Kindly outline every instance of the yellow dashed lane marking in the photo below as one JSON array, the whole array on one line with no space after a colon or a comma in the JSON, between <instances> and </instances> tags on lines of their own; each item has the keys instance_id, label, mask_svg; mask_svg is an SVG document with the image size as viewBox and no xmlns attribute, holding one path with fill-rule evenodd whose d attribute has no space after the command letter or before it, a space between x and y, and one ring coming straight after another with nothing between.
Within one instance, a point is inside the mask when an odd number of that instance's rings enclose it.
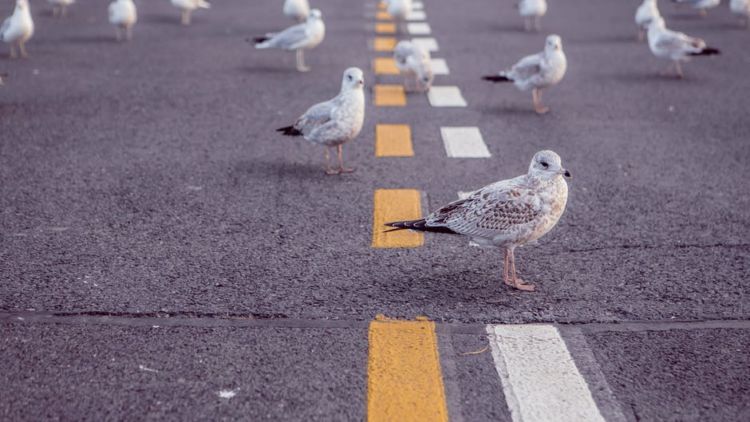
<instances>
[{"instance_id":1,"label":"yellow dashed lane marking","mask_svg":"<svg viewBox=\"0 0 750 422\"><path fill-rule=\"evenodd\" d=\"M368 422L393 421L448 421L448 414L442 377L434 321L391 321L381 317L370 323L369 331L368 384Z\"/></svg>"},{"instance_id":2,"label":"yellow dashed lane marking","mask_svg":"<svg viewBox=\"0 0 750 422\"><path fill-rule=\"evenodd\" d=\"M375 155L378 157L410 157L414 155L411 137L411 130L409 125L401 124L378 124L376 127L376 136Z\"/></svg>"},{"instance_id":3,"label":"yellow dashed lane marking","mask_svg":"<svg viewBox=\"0 0 750 422\"><path fill-rule=\"evenodd\" d=\"M376 74L391 75L397 75L400 73L397 67L394 59L389 57L378 57L373 60L373 70Z\"/></svg>"},{"instance_id":4,"label":"yellow dashed lane marking","mask_svg":"<svg viewBox=\"0 0 750 422\"><path fill-rule=\"evenodd\" d=\"M375 32L379 34L394 34L396 31L396 25L393 23L376 23L375 26Z\"/></svg>"},{"instance_id":5,"label":"yellow dashed lane marking","mask_svg":"<svg viewBox=\"0 0 750 422\"><path fill-rule=\"evenodd\" d=\"M379 20L392 20L392 17L385 11L381 10L376 13L376 19Z\"/></svg>"},{"instance_id":6,"label":"yellow dashed lane marking","mask_svg":"<svg viewBox=\"0 0 750 422\"><path fill-rule=\"evenodd\" d=\"M421 218L421 208L420 191L411 189L379 189L374 192L373 215L373 227L372 248L411 248L423 246L424 238L422 233L403 230L387 232L390 228L383 225L388 222L418 219Z\"/></svg>"},{"instance_id":7,"label":"yellow dashed lane marking","mask_svg":"<svg viewBox=\"0 0 750 422\"><path fill-rule=\"evenodd\" d=\"M381 10L386 10L387 8L387 4L384 2L382 1L378 3L377 7Z\"/></svg>"},{"instance_id":8,"label":"yellow dashed lane marking","mask_svg":"<svg viewBox=\"0 0 750 422\"><path fill-rule=\"evenodd\" d=\"M377 37L374 39L373 46L374 50L378 52L389 52L393 51L397 43L396 38L390 37Z\"/></svg>"},{"instance_id":9,"label":"yellow dashed lane marking","mask_svg":"<svg viewBox=\"0 0 750 422\"><path fill-rule=\"evenodd\" d=\"M406 97L404 89L402 85L375 85L374 90L375 106L395 106L402 107L406 105Z\"/></svg>"}]
</instances>

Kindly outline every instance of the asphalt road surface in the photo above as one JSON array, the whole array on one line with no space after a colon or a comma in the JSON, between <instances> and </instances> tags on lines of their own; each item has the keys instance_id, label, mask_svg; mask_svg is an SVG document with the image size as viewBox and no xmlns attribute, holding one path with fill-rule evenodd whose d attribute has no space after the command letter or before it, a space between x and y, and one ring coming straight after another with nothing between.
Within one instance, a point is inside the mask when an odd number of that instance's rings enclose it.
<instances>
[{"instance_id":1,"label":"asphalt road surface","mask_svg":"<svg viewBox=\"0 0 750 422\"><path fill-rule=\"evenodd\" d=\"M373 52L375 1L317 0L328 28L324 43L306 55L312 72L296 73L293 53L255 50L245 39L288 26L279 2L215 1L211 10L195 13L192 27L178 26L179 14L167 1L138 1L139 19L132 42L116 44L101 1L79 0L60 21L39 1L32 4L37 33L27 46L30 60L0 60L0 70L9 73L0 97L0 420L364 420L368 413L368 327L378 314L407 321L423 316L435 322L448 412L452 420L515 420L488 343L485 325L548 323L556 326L605 420L750 421L750 190L748 186L750 85L749 36L724 4L704 18L666 2L660 6L670 27L705 39L723 54L688 62L684 81L659 75L665 65L635 40L634 1L572 0L552 3L540 33L525 33L510 0L424 0L426 19L451 74L437 76L435 85L459 86L468 107L435 108L420 94L409 94L406 107L375 107L370 89L377 83L399 83L398 76L374 75L371 59L389 54ZM456 194L525 172L532 154L543 148L557 151L572 174L568 207L557 227L535 245L517 251L519 271L538 286L534 294L512 290L501 283L502 253L471 247L460 237L428 235L424 246L411 249L371 248L374 190L406 188L420 190L424 212L456 199ZM324 176L320 148L275 134L313 104L336 95L343 70L354 65L366 71L367 113L363 133L344 149L355 174ZM479 79L541 49L547 33L561 34L569 65L564 81L544 94L552 112L542 117L532 111L530 94ZM491 158L448 158L439 131L444 126L478 126ZM375 158L375 126L381 122L411 125L414 157Z\"/></svg>"}]
</instances>

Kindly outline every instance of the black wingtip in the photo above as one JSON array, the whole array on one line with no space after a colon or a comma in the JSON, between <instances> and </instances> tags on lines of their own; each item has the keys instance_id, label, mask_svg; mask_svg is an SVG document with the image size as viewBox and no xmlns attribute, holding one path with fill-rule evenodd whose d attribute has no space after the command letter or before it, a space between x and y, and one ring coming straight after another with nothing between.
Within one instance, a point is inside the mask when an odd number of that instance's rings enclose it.
<instances>
[{"instance_id":1,"label":"black wingtip","mask_svg":"<svg viewBox=\"0 0 750 422\"><path fill-rule=\"evenodd\" d=\"M255 37L246 39L247 42L251 42L255 44L258 44L266 41L270 38L269 37L263 36L261 37Z\"/></svg>"},{"instance_id":2,"label":"black wingtip","mask_svg":"<svg viewBox=\"0 0 750 422\"><path fill-rule=\"evenodd\" d=\"M496 83L503 82L507 82L511 81L510 79L504 76L498 75L484 75L486 76L482 76L482 80L490 81Z\"/></svg>"},{"instance_id":3,"label":"black wingtip","mask_svg":"<svg viewBox=\"0 0 750 422\"><path fill-rule=\"evenodd\" d=\"M283 135L288 136L301 136L302 132L292 126L286 126L288 127L283 127L275 130L278 132L281 132Z\"/></svg>"},{"instance_id":4,"label":"black wingtip","mask_svg":"<svg viewBox=\"0 0 750 422\"><path fill-rule=\"evenodd\" d=\"M427 226L426 222L423 218L418 220L390 222L383 224L388 227L392 227L393 229L384 231L389 232L403 230L407 229L412 230L424 232L431 232L453 234L458 234L450 229L446 227L435 227Z\"/></svg>"},{"instance_id":5,"label":"black wingtip","mask_svg":"<svg viewBox=\"0 0 750 422\"><path fill-rule=\"evenodd\" d=\"M701 51L697 53L692 53L691 55L695 56L710 55L720 55L721 53L719 49L714 48L710 47L706 47Z\"/></svg>"}]
</instances>

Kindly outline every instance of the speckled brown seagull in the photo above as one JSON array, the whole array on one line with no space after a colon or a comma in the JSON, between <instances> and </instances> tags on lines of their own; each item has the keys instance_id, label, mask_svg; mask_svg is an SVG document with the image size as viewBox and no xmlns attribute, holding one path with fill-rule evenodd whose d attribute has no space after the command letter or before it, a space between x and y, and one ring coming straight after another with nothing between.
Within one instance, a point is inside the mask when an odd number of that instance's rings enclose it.
<instances>
[{"instance_id":1,"label":"speckled brown seagull","mask_svg":"<svg viewBox=\"0 0 750 422\"><path fill-rule=\"evenodd\" d=\"M532 159L527 174L494 183L471 193L468 197L453 202L440 208L425 218L417 220L385 223L396 230L407 229L419 231L465 235L480 246L487 247L498 247L504 249L504 280L506 284L525 291L534 291L534 285L525 282L516 275L514 252L515 248L536 240L545 234L555 226L565 209L568 193L568 188L565 179L570 177L570 173L562 167L560 156L553 151L545 150L536 153Z\"/></svg>"}]
</instances>

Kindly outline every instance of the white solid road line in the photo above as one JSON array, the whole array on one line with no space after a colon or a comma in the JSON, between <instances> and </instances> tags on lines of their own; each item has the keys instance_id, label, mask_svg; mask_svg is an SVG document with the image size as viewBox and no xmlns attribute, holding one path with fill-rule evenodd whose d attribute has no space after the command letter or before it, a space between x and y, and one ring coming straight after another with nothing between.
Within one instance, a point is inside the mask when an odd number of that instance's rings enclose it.
<instances>
[{"instance_id":1,"label":"white solid road line","mask_svg":"<svg viewBox=\"0 0 750 422\"><path fill-rule=\"evenodd\" d=\"M492 156L483 140L481 133L477 127L441 127L441 135L443 140L447 155L453 158L487 158Z\"/></svg>"},{"instance_id":2,"label":"white solid road line","mask_svg":"<svg viewBox=\"0 0 750 422\"><path fill-rule=\"evenodd\" d=\"M432 58L431 61L432 70L434 75L447 75L451 73L449 69L446 61L442 58Z\"/></svg>"},{"instance_id":3,"label":"white solid road line","mask_svg":"<svg viewBox=\"0 0 750 422\"><path fill-rule=\"evenodd\" d=\"M423 49L432 52L436 52L439 50L439 46L437 42L434 38L424 37L420 38L414 38L410 41Z\"/></svg>"},{"instance_id":4,"label":"white solid road line","mask_svg":"<svg viewBox=\"0 0 750 422\"><path fill-rule=\"evenodd\" d=\"M466 107L467 104L461 93L460 89L456 86L432 86L428 92L428 99L432 107Z\"/></svg>"},{"instance_id":5,"label":"white solid road line","mask_svg":"<svg viewBox=\"0 0 750 422\"><path fill-rule=\"evenodd\" d=\"M424 6L422 2L420 1L416 1L412 3L412 10L423 10Z\"/></svg>"},{"instance_id":6,"label":"white solid road line","mask_svg":"<svg viewBox=\"0 0 750 422\"><path fill-rule=\"evenodd\" d=\"M427 35L431 34L431 29L428 23L421 22L419 23L407 23L407 30L410 34L415 35Z\"/></svg>"},{"instance_id":7,"label":"white solid road line","mask_svg":"<svg viewBox=\"0 0 750 422\"><path fill-rule=\"evenodd\" d=\"M505 397L514 422L560 421L597 422L605 421L594 400L587 384L581 375L556 327L549 325L487 325L487 330L493 357L497 371L500 376Z\"/></svg>"},{"instance_id":8,"label":"white solid road line","mask_svg":"<svg viewBox=\"0 0 750 422\"><path fill-rule=\"evenodd\" d=\"M426 14L424 11L418 10L420 11L413 11L407 15L406 20L411 21L421 21L426 20Z\"/></svg>"}]
</instances>

